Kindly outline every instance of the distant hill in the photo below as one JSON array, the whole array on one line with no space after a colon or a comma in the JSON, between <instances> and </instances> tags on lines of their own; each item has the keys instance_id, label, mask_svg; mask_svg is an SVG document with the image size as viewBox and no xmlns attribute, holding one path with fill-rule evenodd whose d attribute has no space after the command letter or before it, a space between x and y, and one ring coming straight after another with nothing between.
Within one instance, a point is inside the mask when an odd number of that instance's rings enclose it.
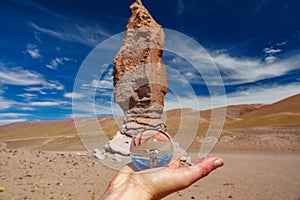
<instances>
[{"instance_id":1,"label":"distant hill","mask_svg":"<svg viewBox=\"0 0 300 200\"><path fill-rule=\"evenodd\" d=\"M253 117L264 116L277 113L296 113L300 114L300 94L287 98L272 104L262 106L262 107L252 112L246 113L242 116L245 117Z\"/></svg>"},{"instance_id":2,"label":"distant hill","mask_svg":"<svg viewBox=\"0 0 300 200\"><path fill-rule=\"evenodd\" d=\"M299 94L268 105L256 104L238 105L234 105L223 108L218 108L211 110L198 111L187 108L170 110L166 111L166 122L168 131L171 136L175 135L179 129L180 125L185 124L185 130L189 135L189 122L193 116L200 117L200 121L197 133L200 138L204 136L210 123L212 112L217 112L226 109L226 119L223 131L222 136L231 135L237 135L258 133L269 134L278 133L300 135L300 94ZM11 148L22 148L48 150L83 150L84 148L78 135L76 127L73 119L66 120L27 122L18 122L0 126L0 142L4 142ZM122 117L99 117L97 120L107 138L111 138L117 131L123 119ZM81 130L89 132L92 126L95 126L94 119L79 119Z\"/></svg>"}]
</instances>

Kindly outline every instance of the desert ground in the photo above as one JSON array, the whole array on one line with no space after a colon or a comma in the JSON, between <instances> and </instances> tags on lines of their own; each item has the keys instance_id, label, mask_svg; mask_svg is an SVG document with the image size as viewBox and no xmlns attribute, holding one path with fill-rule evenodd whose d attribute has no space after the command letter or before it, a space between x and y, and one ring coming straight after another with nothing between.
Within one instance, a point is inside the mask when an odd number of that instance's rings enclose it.
<instances>
[{"instance_id":1,"label":"desert ground","mask_svg":"<svg viewBox=\"0 0 300 200\"><path fill-rule=\"evenodd\" d=\"M300 94L269 105L246 105L230 106L226 108L226 119L221 136L217 144L209 155L216 155L222 157L225 162L224 166L190 187L165 198L166 199L264 199L300 199ZM90 151L86 151L78 136L73 120L39 122L21 122L0 126L0 186L5 188L4 192L0 192L0 200L34 199L99 199L117 171L105 165L94 157ZM205 134L208 128L212 111L200 111L201 120L196 136L188 151L194 162L198 160L197 156ZM188 109L172 110L167 112L167 124L170 135L174 136L180 123L182 113L199 112ZM122 119L114 120L108 116L97 119L109 139L118 129L118 124Z\"/></svg>"}]
</instances>

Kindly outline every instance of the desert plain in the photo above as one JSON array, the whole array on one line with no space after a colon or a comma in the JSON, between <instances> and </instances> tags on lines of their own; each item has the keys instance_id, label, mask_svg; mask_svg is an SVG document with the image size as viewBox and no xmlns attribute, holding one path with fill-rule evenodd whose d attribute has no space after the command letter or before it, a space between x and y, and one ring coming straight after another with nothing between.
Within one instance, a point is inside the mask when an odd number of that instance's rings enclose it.
<instances>
[{"instance_id":1,"label":"desert plain","mask_svg":"<svg viewBox=\"0 0 300 200\"><path fill-rule=\"evenodd\" d=\"M226 118L222 133L217 144L208 156L219 156L224 159L225 165L185 190L174 193L164 199L257 199L261 200L270 199L289 199L300 200L300 95L296 95L269 105L237 105L219 109L226 109ZM73 119L67 120L31 122L19 122L0 126L0 187L4 187L4 192L0 193L0 200L34 199L100 199L108 184L118 171L107 166L95 158L90 150L86 150L77 132ZM190 113L199 113L201 118L197 132L188 151L194 163L198 161L198 153L211 121L212 110L198 111L187 109L178 109L166 111L167 119L166 123L170 135L175 136L184 117L188 119ZM122 117L117 118L109 117L100 117L96 119L107 137L111 138L118 130L118 126L122 121ZM189 129L187 125L184 137L189 138ZM86 124L88 131L89 119L83 119Z\"/></svg>"}]
</instances>

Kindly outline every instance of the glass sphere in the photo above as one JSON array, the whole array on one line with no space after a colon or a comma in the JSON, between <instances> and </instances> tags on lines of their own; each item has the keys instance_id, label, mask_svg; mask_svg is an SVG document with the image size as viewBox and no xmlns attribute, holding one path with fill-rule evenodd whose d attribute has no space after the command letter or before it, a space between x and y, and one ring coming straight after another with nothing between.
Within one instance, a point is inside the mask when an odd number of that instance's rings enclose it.
<instances>
[{"instance_id":1,"label":"glass sphere","mask_svg":"<svg viewBox=\"0 0 300 200\"><path fill-rule=\"evenodd\" d=\"M173 153L173 145L172 141L170 137L167 133L161 131L155 130L145 130L139 134L132 140L130 148L131 158L134 165L138 170L143 170L152 168L163 167L169 164L172 159Z\"/></svg>"}]
</instances>

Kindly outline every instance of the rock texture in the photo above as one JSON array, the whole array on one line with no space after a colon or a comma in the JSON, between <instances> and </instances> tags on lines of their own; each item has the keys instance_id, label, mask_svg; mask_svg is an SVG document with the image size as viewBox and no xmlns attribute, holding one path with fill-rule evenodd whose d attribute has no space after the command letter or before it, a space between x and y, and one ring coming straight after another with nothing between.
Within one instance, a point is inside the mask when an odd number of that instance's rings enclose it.
<instances>
[{"instance_id":1,"label":"rock texture","mask_svg":"<svg viewBox=\"0 0 300 200\"><path fill-rule=\"evenodd\" d=\"M154 129L166 131L163 115L164 101L164 96L168 90L167 74L162 61L162 57L164 42L164 33L162 28L152 17L147 10L142 4L140 0L136 0L130 7L132 14L128 22L126 29L126 34L121 48L114 61L114 83L115 89L114 96L115 102L119 104L123 111L125 116L123 125L120 130L121 134L133 137L145 129Z\"/></svg>"},{"instance_id":2,"label":"rock texture","mask_svg":"<svg viewBox=\"0 0 300 200\"><path fill-rule=\"evenodd\" d=\"M168 83L167 74L162 59L164 44L164 33L162 28L152 17L140 0L136 0L130 7L132 14L127 24L125 37L122 45L114 61L114 84L115 88L114 95L115 102L119 104L124 113L124 122L117 134L108 143L105 147L105 151L95 149L94 155L100 159L111 158L117 161L123 161L123 158L130 155L130 144L133 137L147 129L153 129L166 132L165 117L163 113L164 107L164 97L168 90ZM174 155L181 158L182 163L191 165L191 161L185 150L180 147L179 144L174 143Z\"/></svg>"}]
</instances>

